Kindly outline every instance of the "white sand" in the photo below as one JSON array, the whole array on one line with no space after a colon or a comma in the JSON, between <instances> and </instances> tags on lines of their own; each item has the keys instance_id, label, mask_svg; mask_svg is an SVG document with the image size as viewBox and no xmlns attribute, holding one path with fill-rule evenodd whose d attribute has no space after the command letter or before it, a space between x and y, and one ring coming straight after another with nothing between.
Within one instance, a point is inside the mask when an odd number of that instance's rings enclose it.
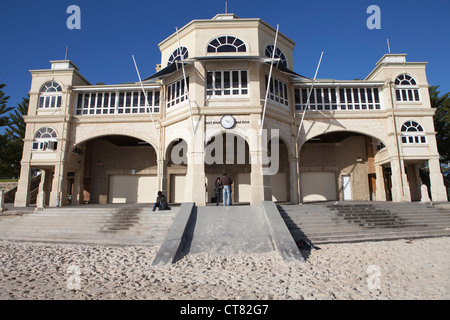
<instances>
[{"instance_id":1,"label":"white sand","mask_svg":"<svg viewBox=\"0 0 450 320\"><path fill-rule=\"evenodd\" d=\"M320 245L321 250L312 250L305 264L286 265L276 253L220 257L203 254L187 256L174 265L165 267L152 267L151 263L157 251L156 247L125 247L32 243L0 241L0 299L265 299L450 299L450 237L416 240L409 243L405 240L343 244ZM71 290L67 288L76 284L76 275L68 273L67 268L75 264L80 270L79 280L80 290ZM373 270L379 271L378 282Z\"/></svg>"}]
</instances>

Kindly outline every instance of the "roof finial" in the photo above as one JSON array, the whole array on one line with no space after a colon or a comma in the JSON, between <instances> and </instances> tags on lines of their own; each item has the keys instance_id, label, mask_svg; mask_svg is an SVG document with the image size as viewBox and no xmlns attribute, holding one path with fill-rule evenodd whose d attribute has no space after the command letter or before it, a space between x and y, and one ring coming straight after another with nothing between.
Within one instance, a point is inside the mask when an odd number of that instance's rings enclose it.
<instances>
[{"instance_id":1,"label":"roof finial","mask_svg":"<svg viewBox=\"0 0 450 320\"><path fill-rule=\"evenodd\" d=\"M227 14L227 1L225 1L225 14Z\"/></svg>"},{"instance_id":2,"label":"roof finial","mask_svg":"<svg viewBox=\"0 0 450 320\"><path fill-rule=\"evenodd\" d=\"M389 54L391 54L390 43L389 44L389 39L387 39L388 50Z\"/></svg>"}]
</instances>

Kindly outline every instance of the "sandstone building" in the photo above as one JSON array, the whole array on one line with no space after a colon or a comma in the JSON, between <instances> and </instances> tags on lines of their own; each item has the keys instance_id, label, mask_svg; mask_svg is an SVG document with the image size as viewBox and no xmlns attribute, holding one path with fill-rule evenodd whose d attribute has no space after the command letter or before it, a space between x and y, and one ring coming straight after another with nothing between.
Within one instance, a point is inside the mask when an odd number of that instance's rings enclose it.
<instances>
[{"instance_id":1,"label":"sandstone building","mask_svg":"<svg viewBox=\"0 0 450 320\"><path fill-rule=\"evenodd\" d=\"M377 62L373 71L363 80L344 80L318 79L311 93L310 104L297 140L301 119L306 107L312 80L294 72L293 53L295 42L279 32L275 46L276 29L260 19L244 19L231 14L219 14L212 19L194 20L160 43L161 61L155 73L139 82L110 85L91 85L81 74L73 62L68 60L50 61L51 69L32 71L29 112L25 119L27 125L21 172L15 203L17 207L29 206L30 197L30 173L32 168L42 171L37 204L50 207L87 203L153 203L158 189L167 194L170 202L194 201L198 205L206 205L214 195L214 180L225 172L234 180L232 196L233 202L257 204L262 200L286 201L293 203L328 200L416 201L421 199L420 164L429 163L432 201L448 201L440 168L426 75L426 62L407 62L405 54L386 54ZM260 125L269 132L277 128L278 162L276 174L264 175L264 159L275 141L266 146ZM205 161L208 155L216 156L211 147L224 140L222 152L236 161Z\"/></svg>"}]
</instances>

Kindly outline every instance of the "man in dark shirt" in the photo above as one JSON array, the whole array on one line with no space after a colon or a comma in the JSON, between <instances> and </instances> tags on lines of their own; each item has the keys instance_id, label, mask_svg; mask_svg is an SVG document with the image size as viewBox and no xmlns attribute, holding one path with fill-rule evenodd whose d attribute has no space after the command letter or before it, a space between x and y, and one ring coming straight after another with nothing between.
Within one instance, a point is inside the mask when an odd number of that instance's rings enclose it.
<instances>
[{"instance_id":1,"label":"man in dark shirt","mask_svg":"<svg viewBox=\"0 0 450 320\"><path fill-rule=\"evenodd\" d=\"M229 205L227 206L231 205L231 187L232 181L224 172L222 179L221 178L221 183L223 187L223 204L224 206Z\"/></svg>"}]
</instances>

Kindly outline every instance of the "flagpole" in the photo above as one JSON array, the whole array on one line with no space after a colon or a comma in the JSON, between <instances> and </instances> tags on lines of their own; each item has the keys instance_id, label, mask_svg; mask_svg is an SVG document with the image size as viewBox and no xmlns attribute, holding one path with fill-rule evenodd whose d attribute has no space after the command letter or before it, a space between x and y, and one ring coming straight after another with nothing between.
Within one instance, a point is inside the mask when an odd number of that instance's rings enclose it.
<instances>
[{"instance_id":1,"label":"flagpole","mask_svg":"<svg viewBox=\"0 0 450 320\"><path fill-rule=\"evenodd\" d=\"M183 58L181 55L181 47L179 35L178 28L176 28L177 38L179 47L179 51L182 67L183 74L184 80L184 84L186 92L189 109L190 118L191 120L192 130L192 134L194 137L195 133L195 130L193 118L191 105L190 101L190 97L188 87L185 70L183 59ZM174 63L177 63L175 59Z\"/></svg>"},{"instance_id":2,"label":"flagpole","mask_svg":"<svg viewBox=\"0 0 450 320\"><path fill-rule=\"evenodd\" d=\"M262 134L263 127L264 123L268 96L270 88L270 85L273 67L273 63L276 49L277 39L278 35L279 25L277 25L276 33L275 37L274 46L272 54L271 61L270 69L268 79L264 104L262 118L261 122L260 135Z\"/></svg>"},{"instance_id":3,"label":"flagpole","mask_svg":"<svg viewBox=\"0 0 450 320\"><path fill-rule=\"evenodd\" d=\"M146 109L151 111L150 113L156 135L158 139L158 148L160 145L160 139L153 116L153 108L150 108L148 101L147 94L144 88L139 71L135 60L134 55L132 55L132 60L133 58L134 63L137 73L141 87L143 93L145 97L145 103Z\"/></svg>"},{"instance_id":4,"label":"flagpole","mask_svg":"<svg viewBox=\"0 0 450 320\"><path fill-rule=\"evenodd\" d=\"M313 90L317 75L322 59L323 55L324 52L322 51L316 70L313 81L312 85L308 94L307 103L302 115L301 121L299 127L297 136L296 140L298 141L299 135L300 137L300 132L302 127L305 115L307 110L309 110L310 104L310 97Z\"/></svg>"}]
</instances>

